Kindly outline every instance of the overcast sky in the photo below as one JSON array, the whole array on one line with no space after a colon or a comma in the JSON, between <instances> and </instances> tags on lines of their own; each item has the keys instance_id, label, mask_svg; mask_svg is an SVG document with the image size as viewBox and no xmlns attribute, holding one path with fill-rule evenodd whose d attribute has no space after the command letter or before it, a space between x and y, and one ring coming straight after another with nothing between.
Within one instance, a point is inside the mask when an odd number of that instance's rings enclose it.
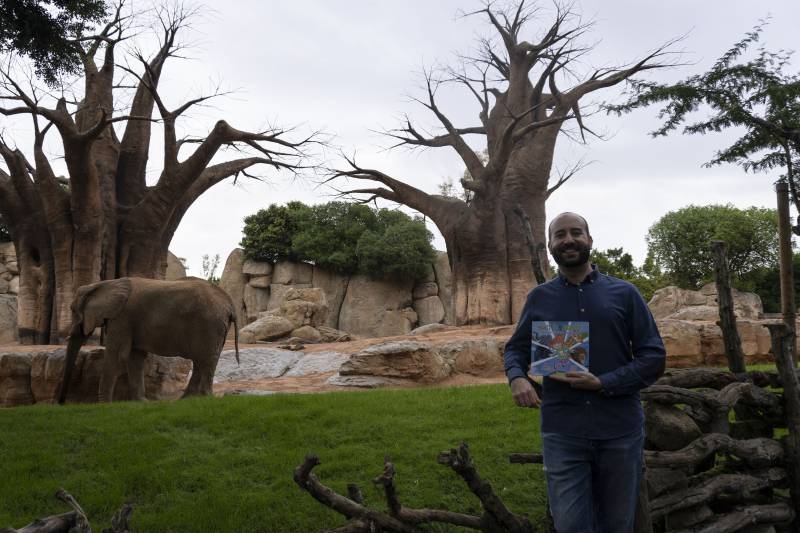
<instances>
[{"instance_id":1,"label":"overcast sky","mask_svg":"<svg viewBox=\"0 0 800 533\"><path fill-rule=\"evenodd\" d=\"M454 62L455 53L474 51L476 36L488 34L485 17L462 17L461 13L481 6L479 2L407 0L403 2L352 0L233 0L208 4L216 9L197 20L190 60L167 63L161 87L168 107L175 108L185 99L202 94L219 81L224 89L236 89L235 95L216 100L214 107L197 110L179 125L187 133L202 134L220 117L240 129L256 130L268 124L299 127L299 131L322 130L348 153L356 153L360 165L377 168L433 194L444 178L460 178L464 167L452 150L443 148L427 151L385 150L391 140L373 132L397 126L404 113L421 125L436 126L434 119L408 97L421 96L421 69ZM650 225L667 212L691 204L726 203L774 207L773 175L747 173L735 166L705 168L701 165L737 136L735 131L701 137L676 135L654 139L647 134L659 125L656 106L621 117L595 115L586 124L606 136L605 140L590 139L585 146L562 140L557 148L556 167L563 168L581 157L594 162L553 195L548 203L548 218L564 210L578 211L590 221L596 248L623 247L641 264L646 252L645 235ZM711 0L703 2L684 0L577 0L574 7L595 24L587 38L596 48L582 60L585 70L633 62L671 38L687 35L673 50L684 52L678 60L692 64L654 73L660 81L675 80L704 71L763 17L773 16L761 40L771 50L797 48L800 1ZM199 275L202 254L220 254L223 261L241 239L242 218L270 204L298 200L313 204L331 200L332 191L304 179L264 170L268 184L242 179L234 186L230 180L214 187L191 207L174 237L170 250L187 260L190 273ZM473 97L450 91L441 95L440 104L458 127L479 125ZM594 100L620 101L618 88L594 93ZM150 176L155 180L160 169L158 144L151 156ZM532 24L522 38L539 37L542 27ZM443 240L437 235L434 246L444 250ZM793 69L800 71L800 61L795 60Z\"/></svg>"}]
</instances>

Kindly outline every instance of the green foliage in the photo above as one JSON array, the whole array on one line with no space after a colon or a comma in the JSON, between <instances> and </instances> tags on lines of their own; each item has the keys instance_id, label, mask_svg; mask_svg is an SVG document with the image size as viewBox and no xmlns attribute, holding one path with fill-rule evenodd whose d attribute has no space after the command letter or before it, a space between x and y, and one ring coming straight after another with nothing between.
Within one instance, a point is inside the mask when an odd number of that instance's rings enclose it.
<instances>
[{"instance_id":1,"label":"green foliage","mask_svg":"<svg viewBox=\"0 0 800 533\"><path fill-rule=\"evenodd\" d=\"M435 258L431 244L432 236L421 219L410 217L402 212L385 209L374 210L362 204L335 202L310 206L297 202L292 202L284 206L273 205L246 218L241 244L247 256L255 260L272 262L282 259L312 262L322 268L345 274L363 273L376 278L417 279L425 274L427 266Z\"/></svg>"},{"instance_id":2,"label":"green foliage","mask_svg":"<svg viewBox=\"0 0 800 533\"><path fill-rule=\"evenodd\" d=\"M632 283L639 291L645 300L649 301L656 290L670 284L669 280L653 264L652 257L648 256L642 267L635 267L632 256L621 247L604 250L606 251L593 250L590 259L592 263L596 264L599 270L604 273Z\"/></svg>"},{"instance_id":3,"label":"green foliage","mask_svg":"<svg viewBox=\"0 0 800 533\"><path fill-rule=\"evenodd\" d=\"M730 205L716 205L690 206L668 213L659 219L649 230L647 237L648 249L658 267L680 287L694 289L707 282L713 281L713 260L710 250L711 240L724 240L728 246L727 255L732 282L735 286L743 277L760 269L771 268L777 264L777 214L775 210L755 207L739 209Z\"/></svg>"},{"instance_id":4,"label":"green foliage","mask_svg":"<svg viewBox=\"0 0 800 533\"><path fill-rule=\"evenodd\" d=\"M643 81L631 82L632 94L628 102L617 106L608 106L609 111L619 113L658 103L665 104L658 115L666 122L651 135L665 135L690 121L689 116L702 108L711 108L711 115L684 126L683 133L688 134L717 132L734 127L744 129L745 134L728 147L716 153L707 165L730 163L742 165L746 170L765 171L778 167L786 169L786 177L792 187L796 206L800 208L796 182L795 169L800 163L800 76L784 73L791 54L786 52L771 53L760 47L752 59L744 60L743 56L759 38L764 26L763 22L718 59L708 72L693 76L671 85Z\"/></svg>"},{"instance_id":5,"label":"green foliage","mask_svg":"<svg viewBox=\"0 0 800 533\"><path fill-rule=\"evenodd\" d=\"M63 74L74 74L81 71L80 49L75 41L106 17L108 8L104 0L0 0L0 51L14 51L31 59L35 65L36 73L52 86L57 85L59 76Z\"/></svg>"},{"instance_id":6,"label":"green foliage","mask_svg":"<svg viewBox=\"0 0 800 533\"><path fill-rule=\"evenodd\" d=\"M101 405L41 405L0 411L0 477L4 494L0 501L0 525L20 527L38 517L62 513L65 507L51 496L62 486L77 498L97 531L109 526L111 516L125 501L135 504L131 525L135 531L181 532L200 531L237 532L312 532L340 526L346 519L315 501L292 482L292 471L312 451L322 460L314 471L324 484L345 495L348 482L361 485L369 507L385 510L385 502L371 480L383 470L384 455L389 455L397 468L397 488L404 505L480 514L480 504L461 479L446 467L436 464L437 453L467 442L481 476L491 482L513 513L529 513L534 524L544 519L545 487L542 469L508 463L509 453L541 450L537 410L513 408L506 384L436 389L386 390L249 397L194 398L175 402L125 402ZM435 531L452 531L456 528L437 527Z\"/></svg>"},{"instance_id":7,"label":"green foliage","mask_svg":"<svg viewBox=\"0 0 800 533\"><path fill-rule=\"evenodd\" d=\"M778 265L768 268L762 268L747 274L740 279L737 285L738 289L749 292L753 292L759 295L762 301L764 312L769 313L779 313L781 309L780 278L780 269ZM795 294L795 303L800 302L800 254L794 254L793 259L793 270Z\"/></svg>"},{"instance_id":8,"label":"green foliage","mask_svg":"<svg viewBox=\"0 0 800 533\"><path fill-rule=\"evenodd\" d=\"M256 214L245 217L245 224L241 243L248 258L260 261L274 262L280 259L289 259L295 261L301 259L292 251L292 239L301 229L308 218L309 207L299 202L290 202L285 206L273 204L266 209L259 210Z\"/></svg>"}]
</instances>

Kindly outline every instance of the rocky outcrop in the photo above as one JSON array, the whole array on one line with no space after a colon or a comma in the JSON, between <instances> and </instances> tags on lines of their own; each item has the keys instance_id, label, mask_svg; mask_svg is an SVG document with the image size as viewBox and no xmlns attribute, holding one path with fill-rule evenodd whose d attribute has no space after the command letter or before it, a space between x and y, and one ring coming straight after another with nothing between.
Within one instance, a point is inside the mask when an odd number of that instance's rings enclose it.
<instances>
[{"instance_id":1,"label":"rocky outcrop","mask_svg":"<svg viewBox=\"0 0 800 533\"><path fill-rule=\"evenodd\" d=\"M657 290L648 305L655 319L670 318L684 320L699 320L714 321L719 319L716 291L715 284L706 284L698 291L694 291L671 286ZM735 315L739 318L746 319L760 319L763 314L763 307L759 296L755 294L742 292L732 288Z\"/></svg>"},{"instance_id":2,"label":"rocky outcrop","mask_svg":"<svg viewBox=\"0 0 800 533\"><path fill-rule=\"evenodd\" d=\"M296 288L285 284L286 290L282 293L282 300L276 303L278 307L258 314L258 319L240 330L240 340L244 343L252 343L262 340L272 340L287 337L293 337L302 342L321 342L327 335L316 328L325 328L324 323L328 313L328 309L325 293L320 288ZM342 338L338 331L334 330L337 339Z\"/></svg>"},{"instance_id":3,"label":"rocky outcrop","mask_svg":"<svg viewBox=\"0 0 800 533\"><path fill-rule=\"evenodd\" d=\"M168 251L167 258L167 266L165 274L165 279L169 281L186 277L186 268L180 259L171 252Z\"/></svg>"},{"instance_id":4,"label":"rocky outcrop","mask_svg":"<svg viewBox=\"0 0 800 533\"><path fill-rule=\"evenodd\" d=\"M434 341L401 340L385 342L368 347L351 356L339 369L339 375L331 378L328 383L344 386L371 387L398 384L392 381L382 383L381 380L403 380L407 382L427 384L437 383L456 374L466 374L488 377L503 375L503 364L502 351L505 343L499 339L481 339Z\"/></svg>"},{"instance_id":5,"label":"rocky outcrop","mask_svg":"<svg viewBox=\"0 0 800 533\"><path fill-rule=\"evenodd\" d=\"M356 336L365 337L393 336L408 333L413 327L452 321L452 295L450 270L446 252L440 252L423 277L415 283L398 283L371 279L362 275L348 276L326 271L312 264L281 261L272 263L244 260L244 251L236 248L229 257L222 275L220 285L244 311L245 320L239 326L257 320L260 313L276 311L287 298L289 290L308 289L320 289L325 295L328 307L327 314L318 313L314 316L323 317L321 323L311 324L315 327L320 325L346 331ZM387 294L390 299L380 301Z\"/></svg>"},{"instance_id":6,"label":"rocky outcrop","mask_svg":"<svg viewBox=\"0 0 800 533\"><path fill-rule=\"evenodd\" d=\"M417 316L411 307L412 301L411 296L412 282L402 284L373 280L363 275L356 275L351 277L340 313L338 328L360 336L371 337L380 337L401 335L409 333L417 321Z\"/></svg>"},{"instance_id":7,"label":"rocky outcrop","mask_svg":"<svg viewBox=\"0 0 800 533\"><path fill-rule=\"evenodd\" d=\"M65 348L59 348L43 351L19 353L12 352L0 353L0 406L28 405L35 403L53 403L60 386L64 370ZM145 393L147 398L153 400L179 398L187 384L192 366L191 361L180 358L171 358L149 355L145 361ZM96 402L104 351L103 347L85 347L79 353L71 378L67 402ZM115 390L114 400L124 400L129 398L127 378L123 376L118 380Z\"/></svg>"},{"instance_id":8,"label":"rocky outcrop","mask_svg":"<svg viewBox=\"0 0 800 533\"><path fill-rule=\"evenodd\" d=\"M325 294L328 303L329 311L326 319L324 325L333 328L338 328L340 311L342 306L349 282L349 276L333 273L315 266L313 269L312 282L312 287L322 289Z\"/></svg>"},{"instance_id":9,"label":"rocky outcrop","mask_svg":"<svg viewBox=\"0 0 800 533\"><path fill-rule=\"evenodd\" d=\"M247 275L244 272L245 258L243 249L237 248L231 252L226 261L220 280L219 285L231 298L235 305L238 328L244 327L247 323L247 314L245 306L244 291L248 281Z\"/></svg>"},{"instance_id":10,"label":"rocky outcrop","mask_svg":"<svg viewBox=\"0 0 800 533\"><path fill-rule=\"evenodd\" d=\"M716 298L716 287L712 284L707 284L698 291L685 290L672 286L657 290L648 305L655 318L667 352L669 367L721 366L727 365L721 329L718 325L719 313ZM770 337L763 318L761 299L757 295L733 290L737 329L740 336L746 363L750 364L773 361L770 352Z\"/></svg>"}]
</instances>

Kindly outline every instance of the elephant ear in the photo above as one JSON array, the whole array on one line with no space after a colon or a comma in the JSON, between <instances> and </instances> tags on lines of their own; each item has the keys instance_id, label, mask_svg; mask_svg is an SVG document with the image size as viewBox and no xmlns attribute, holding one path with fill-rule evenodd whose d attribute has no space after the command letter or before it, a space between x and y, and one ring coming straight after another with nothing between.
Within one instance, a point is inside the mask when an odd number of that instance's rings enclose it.
<instances>
[{"instance_id":1,"label":"elephant ear","mask_svg":"<svg viewBox=\"0 0 800 533\"><path fill-rule=\"evenodd\" d=\"M82 326L82 333L88 337L104 320L113 318L121 312L130 295L131 289L130 279L124 278L116 280L102 281L80 288L76 294L74 309L75 318Z\"/></svg>"}]
</instances>

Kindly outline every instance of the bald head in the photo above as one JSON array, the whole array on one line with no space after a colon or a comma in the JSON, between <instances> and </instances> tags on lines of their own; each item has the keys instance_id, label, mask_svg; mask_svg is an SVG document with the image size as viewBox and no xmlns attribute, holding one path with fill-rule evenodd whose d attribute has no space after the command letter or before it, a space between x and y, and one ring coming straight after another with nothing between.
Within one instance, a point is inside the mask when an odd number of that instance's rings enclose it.
<instances>
[{"instance_id":1,"label":"bald head","mask_svg":"<svg viewBox=\"0 0 800 533\"><path fill-rule=\"evenodd\" d=\"M562 212L552 219L548 227L548 239L552 238L552 230L554 226L563 221L567 221L564 219L577 219L581 221L584 227L587 236L590 236L590 232L589 230L588 223L584 217L576 213L572 212Z\"/></svg>"}]
</instances>

